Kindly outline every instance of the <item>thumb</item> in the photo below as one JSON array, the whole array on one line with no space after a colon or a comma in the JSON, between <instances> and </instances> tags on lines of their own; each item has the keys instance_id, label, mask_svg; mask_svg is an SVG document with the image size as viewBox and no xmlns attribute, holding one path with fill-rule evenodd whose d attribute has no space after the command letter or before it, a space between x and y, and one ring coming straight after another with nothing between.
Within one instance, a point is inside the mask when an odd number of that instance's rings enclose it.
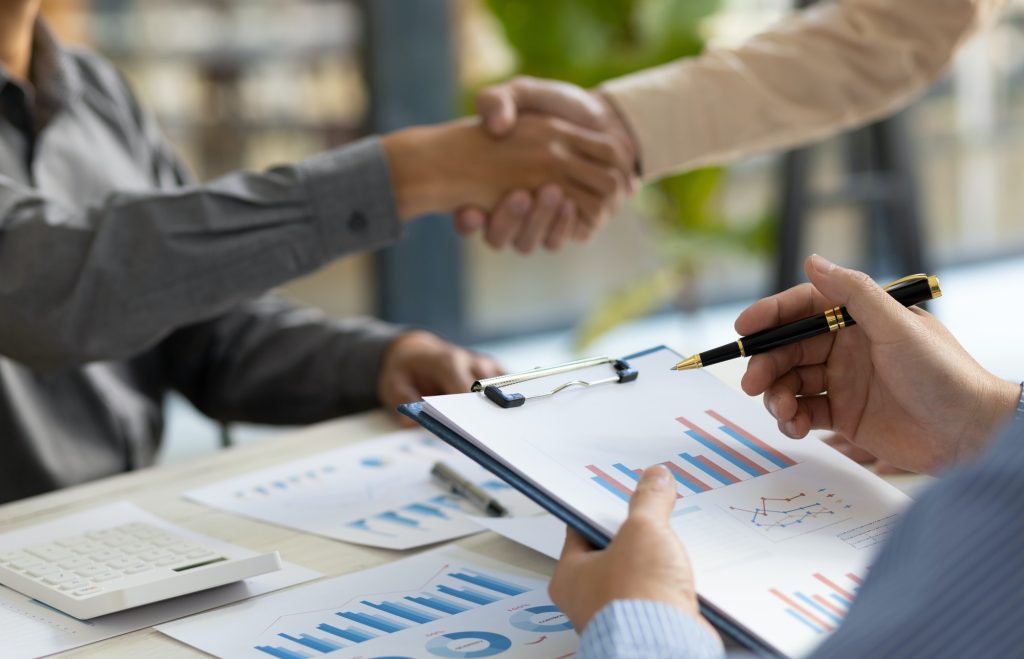
<instances>
[{"instance_id":1,"label":"thumb","mask_svg":"<svg viewBox=\"0 0 1024 659\"><path fill-rule=\"evenodd\" d=\"M805 264L805 270L813 285L827 298L846 308L871 341L890 341L904 334L914 319L915 315L887 294L883 288L863 272L837 266L819 255L815 254L808 258Z\"/></svg>"},{"instance_id":2,"label":"thumb","mask_svg":"<svg viewBox=\"0 0 1024 659\"><path fill-rule=\"evenodd\" d=\"M501 137L509 133L515 126L517 115L517 108L512 83L506 83L486 88L478 93L476 99L476 108L488 133L495 137Z\"/></svg>"},{"instance_id":3,"label":"thumb","mask_svg":"<svg viewBox=\"0 0 1024 659\"><path fill-rule=\"evenodd\" d=\"M646 518L651 521L667 522L674 507L677 497L675 485L669 471L662 465L655 465L644 470L634 494L630 499L629 512L630 518Z\"/></svg>"}]
</instances>

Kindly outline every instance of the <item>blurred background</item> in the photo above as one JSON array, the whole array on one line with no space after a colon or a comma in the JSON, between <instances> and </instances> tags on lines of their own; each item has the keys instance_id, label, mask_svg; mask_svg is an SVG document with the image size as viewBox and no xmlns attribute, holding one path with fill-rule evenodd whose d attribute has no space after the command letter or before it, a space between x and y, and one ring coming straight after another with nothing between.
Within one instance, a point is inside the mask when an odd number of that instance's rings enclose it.
<instances>
[{"instance_id":1,"label":"blurred background","mask_svg":"<svg viewBox=\"0 0 1024 659\"><path fill-rule=\"evenodd\" d=\"M992 353L1000 337L979 306L1012 288L1006 279L1024 273L1018 257L1024 254L1024 185L1018 184L1024 170L1024 0L1012 0L996 28L972 40L943 79L907 111L876 126L794 153L751 158L728 167L697 171L649 187L622 209L592 243L551 254L492 253L478 240L460 241L444 217L418 222L397 248L343 260L286 287L288 295L337 315L371 314L432 329L451 339L493 351L514 369L575 355L624 351L664 342L691 353L732 338L731 319L746 302L800 279L800 258L815 250L884 280L921 268L947 275L945 290L972 291L933 306L971 348L992 354L990 368L1019 377L1024 370ZM200 180L239 168L257 169L298 159L364 135L470 113L475 90L520 72L590 84L719 45L736 45L794 10L790 0L362 0L44 0L44 12L61 39L100 51L119 66ZM182 400L171 402L166 461L217 448L222 430L199 418ZM235 441L252 441L274 430L233 427Z\"/></svg>"}]
</instances>

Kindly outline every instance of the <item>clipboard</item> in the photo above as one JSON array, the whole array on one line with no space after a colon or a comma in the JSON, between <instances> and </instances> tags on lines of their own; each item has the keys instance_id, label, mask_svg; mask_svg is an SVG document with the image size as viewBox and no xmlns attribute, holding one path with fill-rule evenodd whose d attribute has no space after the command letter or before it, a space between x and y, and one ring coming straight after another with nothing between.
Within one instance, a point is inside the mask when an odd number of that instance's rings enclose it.
<instances>
[{"instance_id":1,"label":"clipboard","mask_svg":"<svg viewBox=\"0 0 1024 659\"><path fill-rule=\"evenodd\" d=\"M574 512L553 499L543 491L524 479L493 457L464 438L456 431L424 412L421 402L398 405L397 410L456 449L523 494L580 534L595 548L605 548L612 539ZM736 624L722 612L698 596L701 614L720 631L745 648L761 656L772 657L785 657L774 648ZM629 361L659 350L672 350L664 346L658 346L620 359L600 358L596 360L586 360L504 377L511 380L504 387L531 379L527 376L541 377L606 363L623 362L628 366ZM611 384L611 380L592 381L588 386ZM643 375L634 371L630 382ZM492 398L492 402L501 405Z\"/></svg>"}]
</instances>

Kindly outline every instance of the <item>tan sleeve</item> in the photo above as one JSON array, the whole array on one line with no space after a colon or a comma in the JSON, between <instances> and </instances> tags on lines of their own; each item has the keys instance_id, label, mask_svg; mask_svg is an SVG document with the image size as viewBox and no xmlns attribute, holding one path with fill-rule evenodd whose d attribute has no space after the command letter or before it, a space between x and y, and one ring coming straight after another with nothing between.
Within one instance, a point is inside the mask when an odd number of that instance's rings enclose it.
<instances>
[{"instance_id":1,"label":"tan sleeve","mask_svg":"<svg viewBox=\"0 0 1024 659\"><path fill-rule=\"evenodd\" d=\"M839 0L800 12L736 49L711 50L698 57L681 60L607 82L600 88L620 110L638 141L644 179L655 179L672 173L812 141L894 111L927 87L947 66L958 47L1001 8L1006 0Z\"/></svg>"}]
</instances>

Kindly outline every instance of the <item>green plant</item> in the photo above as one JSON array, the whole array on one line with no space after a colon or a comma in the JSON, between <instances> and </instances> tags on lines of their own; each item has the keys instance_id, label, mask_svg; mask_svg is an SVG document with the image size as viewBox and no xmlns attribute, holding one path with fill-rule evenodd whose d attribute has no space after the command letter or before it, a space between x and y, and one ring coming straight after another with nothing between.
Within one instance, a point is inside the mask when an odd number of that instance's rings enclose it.
<instances>
[{"instance_id":1,"label":"green plant","mask_svg":"<svg viewBox=\"0 0 1024 659\"><path fill-rule=\"evenodd\" d=\"M700 32L703 21L720 8L721 0L486 0L487 5L502 25L509 44L517 55L520 73L569 81L587 88L605 80L699 53L705 44ZM724 175L722 168L706 168L666 179L647 188L636 203L653 222L663 254L663 265L646 277L613 292L593 308L577 327L576 342L580 350L614 326L681 301L702 261L726 250L767 251L771 244L771 218L765 216L746 228L735 229L720 216L718 199Z\"/></svg>"}]
</instances>

